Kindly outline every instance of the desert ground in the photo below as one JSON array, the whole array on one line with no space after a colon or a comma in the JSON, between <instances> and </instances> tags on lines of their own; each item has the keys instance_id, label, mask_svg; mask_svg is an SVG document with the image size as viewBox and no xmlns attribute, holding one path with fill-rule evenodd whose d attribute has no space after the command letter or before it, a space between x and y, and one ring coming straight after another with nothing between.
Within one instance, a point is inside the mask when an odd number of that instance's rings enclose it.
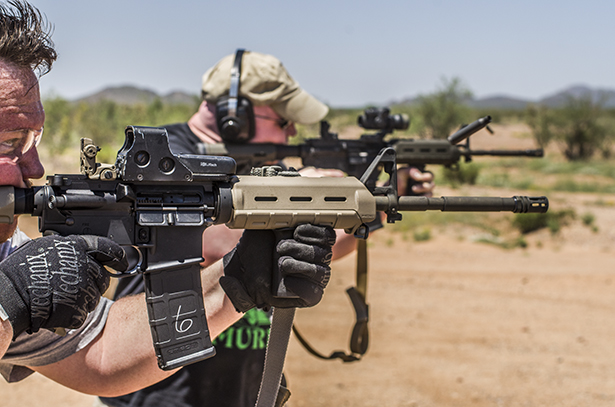
<instances>
[{"instance_id":1,"label":"desert ground","mask_svg":"<svg viewBox=\"0 0 615 407\"><path fill-rule=\"evenodd\" d=\"M292 337L285 369L292 393L290 407L319 406L468 407L615 406L615 294L615 208L609 195L549 193L551 208L555 210L573 207L580 214L589 209L595 215L598 231L593 231L576 220L553 237L546 229L527 235L528 247L511 249L476 242L474 238L480 231L458 225L435 227L430 241L418 242L388 227L369 238L369 257L368 302L370 306L370 340L368 353L359 362L322 361L308 354ZM299 311L295 322L312 345L324 353L347 348L354 315L344 289L354 284L355 256L349 256L333 264L333 276L322 303L312 309ZM70 391L36 374L18 384L0 383L0 405L29 407L41 405L72 407L91 406L95 398ZM537 195L533 192L475 187L456 189L438 187L434 195L489 195L494 196ZM479 147L506 148L505 142L491 141ZM513 141L516 133L510 132L508 139ZM28 220L26 228L36 227Z\"/></svg>"}]
</instances>

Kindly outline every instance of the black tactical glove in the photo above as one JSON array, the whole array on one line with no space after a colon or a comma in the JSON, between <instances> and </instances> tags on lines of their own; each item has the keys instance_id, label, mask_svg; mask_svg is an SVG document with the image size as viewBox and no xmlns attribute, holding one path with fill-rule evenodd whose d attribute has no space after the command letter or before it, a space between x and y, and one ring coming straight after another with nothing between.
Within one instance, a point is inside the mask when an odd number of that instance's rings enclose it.
<instances>
[{"instance_id":1,"label":"black tactical glove","mask_svg":"<svg viewBox=\"0 0 615 407\"><path fill-rule=\"evenodd\" d=\"M310 307L316 305L320 300L330 277L330 263L332 255L332 249L336 236L335 231L330 227L303 224L298 226L288 238L283 238L280 233L267 230L246 230L236 247L224 257L224 276L220 278L220 284L239 312L245 312L254 307L267 309L271 306L281 308ZM281 298L273 295L272 283L274 271L274 266L278 267L282 282L288 290L295 294L297 298Z\"/></svg>"},{"instance_id":2,"label":"black tactical glove","mask_svg":"<svg viewBox=\"0 0 615 407\"><path fill-rule=\"evenodd\" d=\"M80 327L84 322L88 313L94 310L103 292L108 288L110 275L102 266L107 265L119 271L126 271L128 264L124 251L119 245L109 239L97 236L81 236L73 235L65 237L53 235L40 238L28 242L19 248L0 263L0 304L6 312L12 325L15 338L23 332L33 333L42 328L61 328L72 329Z\"/></svg>"}]
</instances>

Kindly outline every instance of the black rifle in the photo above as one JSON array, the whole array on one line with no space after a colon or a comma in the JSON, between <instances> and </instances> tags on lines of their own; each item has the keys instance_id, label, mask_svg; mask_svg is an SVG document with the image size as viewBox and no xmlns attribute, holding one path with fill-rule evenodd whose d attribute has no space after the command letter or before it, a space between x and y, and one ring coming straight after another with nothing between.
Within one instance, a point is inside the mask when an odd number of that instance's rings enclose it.
<instances>
[{"instance_id":1,"label":"black rifle","mask_svg":"<svg viewBox=\"0 0 615 407\"><path fill-rule=\"evenodd\" d=\"M226 224L229 228L248 229L286 229L305 223L328 225L366 239L369 232L367 224L375 219L379 211L386 212L389 223L401 220L400 211L476 211L547 212L547 197L397 197L395 152L391 148L383 149L361 178L306 178L293 171L280 171L280 167L263 167L246 176L235 176L235 163L231 157L172 154L165 129L129 126L126 131L126 138L114 165L97 163L95 158L99 148L88 139L81 140L81 174L59 174L48 176L46 186L21 189L10 186L0 187L0 222L11 223L15 214L27 213L39 217L39 230L45 234L93 234L108 237L125 247L134 257L134 268L126 274L142 273L145 281L149 320L159 365L163 369L172 369L210 357L215 354L209 335L201 291L200 268L203 230L213 224ZM390 175L389 186L368 188L365 183L380 166ZM274 286L278 296L294 295L284 291L278 276Z\"/></svg>"},{"instance_id":2,"label":"black rifle","mask_svg":"<svg viewBox=\"0 0 615 407\"><path fill-rule=\"evenodd\" d=\"M237 163L239 172L290 157L300 157L304 166L312 166L317 168L338 169L352 176L361 177L378 154L383 148L392 147L396 153L397 163L417 167L423 172L425 165L432 164L456 168L463 157L465 162L470 162L473 156L516 156L541 157L545 154L542 149L511 150L470 150L469 136L488 126L492 117L486 116L460 129L445 140L384 139L395 130L408 128L409 122L405 115L390 115L387 108L378 109L369 108L358 119L359 125L367 129L378 129L378 133L362 135L359 139L339 139L338 135L329 131L330 125L325 121L320 122L320 138L306 139L302 144L290 145L267 143L235 144L225 144L221 143L211 144L202 143L198 145L199 153L209 155L220 155L233 157ZM379 174L375 174L366 184L370 187L374 186ZM406 191L412 191L409 184Z\"/></svg>"}]
</instances>

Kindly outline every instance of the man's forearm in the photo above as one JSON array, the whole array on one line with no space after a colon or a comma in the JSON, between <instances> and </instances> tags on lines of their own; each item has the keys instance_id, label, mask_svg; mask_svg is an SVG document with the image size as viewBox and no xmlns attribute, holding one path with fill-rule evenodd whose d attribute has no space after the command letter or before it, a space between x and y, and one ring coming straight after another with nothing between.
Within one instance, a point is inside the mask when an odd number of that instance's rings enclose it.
<instances>
[{"instance_id":1,"label":"man's forearm","mask_svg":"<svg viewBox=\"0 0 615 407\"><path fill-rule=\"evenodd\" d=\"M8 320L0 321L0 359L5 354L11 342L13 334L12 326Z\"/></svg>"},{"instance_id":2,"label":"man's forearm","mask_svg":"<svg viewBox=\"0 0 615 407\"><path fill-rule=\"evenodd\" d=\"M357 246L356 239L353 235L347 234L342 230L336 230L337 239L335 244L333 248L332 260L338 260L355 251Z\"/></svg>"},{"instance_id":3,"label":"man's forearm","mask_svg":"<svg viewBox=\"0 0 615 407\"><path fill-rule=\"evenodd\" d=\"M144 294L123 298L112 305L103 332L84 349L56 363L31 368L59 383L80 392L104 396L115 396L132 392L161 380L173 373L158 368L151 337Z\"/></svg>"},{"instance_id":4,"label":"man's forearm","mask_svg":"<svg viewBox=\"0 0 615 407\"><path fill-rule=\"evenodd\" d=\"M75 390L86 393L104 396L116 396L132 392L151 385L171 375L175 371L163 371L158 367L150 331L144 294L120 299L111 307L107 322L101 335L82 351L54 364L32 368L48 377ZM201 272L204 297L208 323L212 338L218 335L243 315L237 313L217 282L223 271L222 262L220 261Z\"/></svg>"},{"instance_id":5,"label":"man's forearm","mask_svg":"<svg viewBox=\"0 0 615 407\"><path fill-rule=\"evenodd\" d=\"M209 267L201 271L201 279L203 290L204 303L206 311L208 325L211 337L215 338L244 315L236 311L230 300L220 285L218 280L224 275L223 260L221 259Z\"/></svg>"}]
</instances>

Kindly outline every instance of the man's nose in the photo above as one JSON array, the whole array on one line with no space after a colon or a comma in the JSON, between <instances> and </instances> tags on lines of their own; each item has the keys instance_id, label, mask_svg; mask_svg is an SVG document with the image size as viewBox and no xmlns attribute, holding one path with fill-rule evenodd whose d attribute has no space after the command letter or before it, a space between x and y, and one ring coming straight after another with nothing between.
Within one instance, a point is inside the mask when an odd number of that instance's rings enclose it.
<instances>
[{"instance_id":1,"label":"man's nose","mask_svg":"<svg viewBox=\"0 0 615 407\"><path fill-rule=\"evenodd\" d=\"M286 129L286 135L289 136L295 136L297 133L294 123L290 123L290 124Z\"/></svg>"},{"instance_id":2,"label":"man's nose","mask_svg":"<svg viewBox=\"0 0 615 407\"><path fill-rule=\"evenodd\" d=\"M44 168L39 158L38 152L36 147L33 147L20 158L18 163L22 173L24 180L31 179L38 179L43 177L44 173Z\"/></svg>"}]
</instances>

